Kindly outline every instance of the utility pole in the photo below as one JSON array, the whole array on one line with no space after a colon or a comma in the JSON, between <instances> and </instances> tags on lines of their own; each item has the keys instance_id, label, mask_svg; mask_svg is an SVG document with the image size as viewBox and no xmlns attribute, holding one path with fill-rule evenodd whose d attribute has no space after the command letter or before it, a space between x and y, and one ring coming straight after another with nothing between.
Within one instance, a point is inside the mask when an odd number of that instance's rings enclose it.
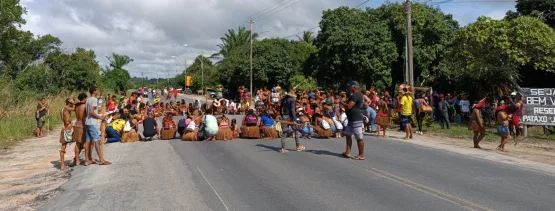
<instances>
[{"instance_id":1,"label":"utility pole","mask_svg":"<svg viewBox=\"0 0 555 211\"><path fill-rule=\"evenodd\" d=\"M253 100L252 99L253 93L253 24L255 23L253 19L251 17L248 23L250 24L250 97L249 101ZM250 106L254 106L252 102Z\"/></svg>"},{"instance_id":2,"label":"utility pole","mask_svg":"<svg viewBox=\"0 0 555 211\"><path fill-rule=\"evenodd\" d=\"M410 94L414 96L414 85L413 64L413 51L412 30L412 21L411 14L412 16L411 0L406 0L407 20L407 43L408 63L409 81L409 85L413 88L413 92Z\"/></svg>"},{"instance_id":3,"label":"utility pole","mask_svg":"<svg viewBox=\"0 0 555 211\"><path fill-rule=\"evenodd\" d=\"M408 38L406 35L405 40L405 61L404 70L405 68L404 77L404 81L402 82L408 82L409 80L409 75L408 58Z\"/></svg>"},{"instance_id":4,"label":"utility pole","mask_svg":"<svg viewBox=\"0 0 555 211\"><path fill-rule=\"evenodd\" d=\"M203 52L203 48L201 52L201 57L199 57L201 60L201 85L204 91L203 92L205 96L205 99L206 107L208 107L207 102L207 95L206 91L207 91L204 86L203 82L204 76L203 59L204 61Z\"/></svg>"},{"instance_id":5,"label":"utility pole","mask_svg":"<svg viewBox=\"0 0 555 211\"><path fill-rule=\"evenodd\" d=\"M145 87L145 82L146 84L144 76L144 72L141 72L142 77L143 81L142 79L143 83L143 87Z\"/></svg>"}]
</instances>

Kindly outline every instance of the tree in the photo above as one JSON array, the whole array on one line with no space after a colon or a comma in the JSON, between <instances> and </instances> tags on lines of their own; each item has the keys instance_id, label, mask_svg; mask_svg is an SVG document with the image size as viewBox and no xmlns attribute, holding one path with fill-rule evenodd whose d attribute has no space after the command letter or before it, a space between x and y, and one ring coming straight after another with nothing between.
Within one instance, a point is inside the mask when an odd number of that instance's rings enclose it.
<instances>
[{"instance_id":1,"label":"tree","mask_svg":"<svg viewBox=\"0 0 555 211\"><path fill-rule=\"evenodd\" d=\"M298 35L297 36L298 40L301 42L306 42L312 44L315 39L315 38L312 32L310 31L304 31L302 37Z\"/></svg>"},{"instance_id":2,"label":"tree","mask_svg":"<svg viewBox=\"0 0 555 211\"><path fill-rule=\"evenodd\" d=\"M299 90L314 90L318 88L318 86L315 80L311 77L306 77L303 75L293 75L289 80L291 84L292 87L294 87Z\"/></svg>"},{"instance_id":3,"label":"tree","mask_svg":"<svg viewBox=\"0 0 555 211\"><path fill-rule=\"evenodd\" d=\"M192 77L193 81L192 90L200 90L204 87L209 88L213 88L220 84L220 77L219 73L211 60L199 54L195 60L192 65L189 66L184 73L180 73L174 78L172 82L172 86L179 87L183 87L185 84L185 74ZM201 63L202 61L203 68L201 68Z\"/></svg>"},{"instance_id":4,"label":"tree","mask_svg":"<svg viewBox=\"0 0 555 211\"><path fill-rule=\"evenodd\" d=\"M124 66L134 61L132 59L126 55L121 55L114 53L113 53L111 57L105 57L107 58L109 62L109 66L113 69L123 69Z\"/></svg>"},{"instance_id":5,"label":"tree","mask_svg":"<svg viewBox=\"0 0 555 211\"><path fill-rule=\"evenodd\" d=\"M278 83L286 87L290 85L289 79L293 75L302 73L304 64L308 57L312 54L316 52L316 48L310 44L302 42L292 42L286 39L274 38L255 41L253 49L253 84L254 88L270 87ZM243 47L235 49L219 63L218 68L220 75L220 79L225 87L235 89L242 85L249 86L250 82L250 67L249 56L250 50L248 45Z\"/></svg>"},{"instance_id":6,"label":"tree","mask_svg":"<svg viewBox=\"0 0 555 211\"><path fill-rule=\"evenodd\" d=\"M529 17L520 17L510 20L495 20L485 17L480 17L478 21L458 31L455 36L453 49L447 57L446 63L442 64L442 69L459 89L468 90L475 95L496 93L498 89L517 88L520 77L519 67L528 66L537 71L555 72L555 33L552 28L535 18Z\"/></svg>"},{"instance_id":7,"label":"tree","mask_svg":"<svg viewBox=\"0 0 555 211\"><path fill-rule=\"evenodd\" d=\"M516 7L518 15L523 16L530 16L535 17L541 20L550 26L550 27L555 28L555 0L517 0ZM513 16L514 18L514 13Z\"/></svg>"},{"instance_id":8,"label":"tree","mask_svg":"<svg viewBox=\"0 0 555 211\"><path fill-rule=\"evenodd\" d=\"M414 80L416 85L433 85L437 87L439 80L437 67L442 60L445 53L451 46L454 34L459 27L458 23L453 19L452 15L445 14L438 8L433 8L430 6L416 3L412 5L412 21L414 64L413 68ZM390 67L393 82L387 87L391 90L395 90L394 86L398 83L404 81L406 62L406 14L404 5L396 3L385 4L375 9L368 9L367 12L375 15L381 20L385 21L391 33L392 39L396 46L397 59Z\"/></svg>"},{"instance_id":9,"label":"tree","mask_svg":"<svg viewBox=\"0 0 555 211\"><path fill-rule=\"evenodd\" d=\"M374 14L363 11L359 9L353 9L346 7L341 7L336 9L324 11L320 26L321 30L315 41L315 45L318 49L317 70L314 74L319 84L337 89L343 86L352 80L357 80L383 88L391 85L391 66L398 58L396 46L392 39L392 35L385 21L380 20Z\"/></svg>"},{"instance_id":10,"label":"tree","mask_svg":"<svg viewBox=\"0 0 555 211\"><path fill-rule=\"evenodd\" d=\"M211 56L217 56L217 55L225 57L228 56L231 51L236 48L239 47L246 46L244 45L250 44L250 30L248 30L244 27L239 27L237 31L237 32L233 29L228 29L228 33L227 33L222 37L220 38L222 42L223 43L216 45L220 49L218 53ZM257 39L258 35L257 33L253 33L253 39Z\"/></svg>"},{"instance_id":11,"label":"tree","mask_svg":"<svg viewBox=\"0 0 555 211\"><path fill-rule=\"evenodd\" d=\"M131 86L130 81L131 77L128 71L124 69L124 66L128 64L134 60L125 55L121 55L113 53L111 57L106 57L109 61L109 67L107 67L102 71L104 71L103 75L103 79L108 85L110 87L116 92L123 91L127 90Z\"/></svg>"}]
</instances>

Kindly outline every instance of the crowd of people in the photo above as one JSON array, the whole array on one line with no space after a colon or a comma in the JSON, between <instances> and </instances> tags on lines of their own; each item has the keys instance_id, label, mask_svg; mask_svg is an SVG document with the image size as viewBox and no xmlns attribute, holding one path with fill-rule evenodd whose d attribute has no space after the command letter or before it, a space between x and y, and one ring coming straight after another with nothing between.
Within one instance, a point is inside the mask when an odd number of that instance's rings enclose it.
<instances>
[{"instance_id":1,"label":"crowd of people","mask_svg":"<svg viewBox=\"0 0 555 211\"><path fill-rule=\"evenodd\" d=\"M520 94L515 92L498 103L492 103L486 98L471 105L464 94L455 96L461 100L436 93L431 93L432 99L428 98L428 90L414 90L404 82L393 96L387 91L379 92L372 88L363 91L358 82L354 81L348 84L349 93L344 92L313 90L297 90L294 86L285 91L278 85L270 89L265 88L257 91L253 99L243 86L238 88L239 103L226 99L220 95L210 103L201 103L198 99L188 103L184 100L178 100L174 92L148 92L142 88L133 92L129 98L112 96L101 97L99 89L94 87L89 90L89 95L82 93L78 96L78 101L68 98L62 112L63 127L60 135L62 168L67 168L63 163L67 143L76 142L74 165L80 165L79 154L85 149L85 165L97 163L101 165L111 164L103 158L103 143L124 142L151 141L156 138L166 140L177 138L187 141L231 140L235 138L275 139L281 138L282 147L281 152L286 153L285 140L290 137L295 138L296 150L301 151L306 148L299 143L299 138L336 138L345 137L347 146L343 156L350 157L353 136L357 143L360 153L352 159L364 160L363 132L376 133L378 137L387 137L387 128L396 121L401 131L405 132L405 139L412 139L414 134L423 134L423 121L426 116L430 116L439 121L442 128L449 128L453 116L467 122L473 132L474 147L480 148L479 143L485 136L486 108L495 108L496 128L501 137L501 143L497 149L504 151L509 136L514 131L518 134L522 134L519 119L522 115L523 102ZM37 107L37 126L45 123L42 118L49 107L43 98ZM91 153L95 147L100 160L92 160ZM240 125L237 119L229 117L242 114ZM70 121L71 112L75 112L76 120ZM40 126L36 134L41 135ZM156 120L161 117L161 124Z\"/></svg>"}]
</instances>

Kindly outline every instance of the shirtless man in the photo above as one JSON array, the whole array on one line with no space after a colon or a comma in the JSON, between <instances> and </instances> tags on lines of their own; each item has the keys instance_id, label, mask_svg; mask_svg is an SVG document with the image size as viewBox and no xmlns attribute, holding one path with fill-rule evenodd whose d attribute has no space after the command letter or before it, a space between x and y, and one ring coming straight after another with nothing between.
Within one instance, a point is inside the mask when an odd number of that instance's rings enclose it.
<instances>
[{"instance_id":1,"label":"shirtless man","mask_svg":"<svg viewBox=\"0 0 555 211\"><path fill-rule=\"evenodd\" d=\"M63 122L63 128L61 129L60 138L59 140L61 144L60 157L60 164L61 162L60 169L62 170L67 168L69 167L65 165L65 159L64 159L66 151L67 144L73 142L73 129L71 119L70 117L73 110L74 100L68 97L65 101L65 105L62 109L61 113L61 117Z\"/></svg>"},{"instance_id":2,"label":"shirtless man","mask_svg":"<svg viewBox=\"0 0 555 211\"><path fill-rule=\"evenodd\" d=\"M80 160L79 156L84 146L85 140L84 123L86 115L85 114L85 104L87 97L86 93L82 93L78 95L78 97L79 102L75 103L75 109L74 109L76 117L76 121L73 127L73 140L76 144L75 145L75 157L74 164L76 165L80 165Z\"/></svg>"},{"instance_id":3,"label":"shirtless man","mask_svg":"<svg viewBox=\"0 0 555 211\"><path fill-rule=\"evenodd\" d=\"M496 115L497 131L499 134L501 138L501 142L497 149L501 151L506 152L505 148L504 148L506 143L508 142L509 136L509 131L508 127L511 116L507 114L507 112L508 106L500 106L497 108Z\"/></svg>"}]
</instances>

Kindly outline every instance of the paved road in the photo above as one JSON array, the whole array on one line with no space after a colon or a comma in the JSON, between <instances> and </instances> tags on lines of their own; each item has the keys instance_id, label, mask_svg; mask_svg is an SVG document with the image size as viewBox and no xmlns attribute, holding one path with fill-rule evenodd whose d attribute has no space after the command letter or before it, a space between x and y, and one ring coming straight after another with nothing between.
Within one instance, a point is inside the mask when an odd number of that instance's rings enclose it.
<instances>
[{"instance_id":1,"label":"paved road","mask_svg":"<svg viewBox=\"0 0 555 211\"><path fill-rule=\"evenodd\" d=\"M366 161L358 161L341 158L339 154L344 148L344 141L340 139L303 139L301 143L307 146L307 151L278 154L280 143L276 140L235 140L224 142L185 142L177 140L127 144L109 144L106 148L106 157L115 164L108 166L75 167L69 182L62 186L63 193L43 206L40 210L262 210L266 211L275 210L552 210L555 206L555 176L514 166L432 149L393 140L387 140L366 136ZM294 141L288 138L287 147L294 148Z\"/></svg>"}]
</instances>

